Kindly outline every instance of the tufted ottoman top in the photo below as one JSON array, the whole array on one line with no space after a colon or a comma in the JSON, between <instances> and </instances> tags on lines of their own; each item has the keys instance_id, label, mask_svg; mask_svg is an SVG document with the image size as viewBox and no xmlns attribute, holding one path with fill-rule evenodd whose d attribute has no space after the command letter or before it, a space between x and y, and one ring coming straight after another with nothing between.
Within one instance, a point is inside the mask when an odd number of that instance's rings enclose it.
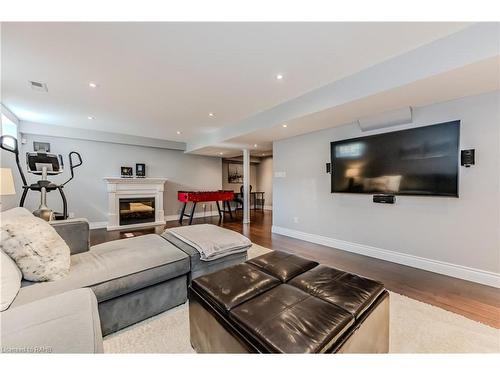
<instances>
[{"instance_id":1,"label":"tufted ottoman top","mask_svg":"<svg viewBox=\"0 0 500 375\"><path fill-rule=\"evenodd\" d=\"M262 352L303 353L318 353L328 351L371 305L384 290L382 283L321 265L316 262L283 252L275 251L248 261L193 280L191 289L222 315Z\"/></svg>"}]
</instances>

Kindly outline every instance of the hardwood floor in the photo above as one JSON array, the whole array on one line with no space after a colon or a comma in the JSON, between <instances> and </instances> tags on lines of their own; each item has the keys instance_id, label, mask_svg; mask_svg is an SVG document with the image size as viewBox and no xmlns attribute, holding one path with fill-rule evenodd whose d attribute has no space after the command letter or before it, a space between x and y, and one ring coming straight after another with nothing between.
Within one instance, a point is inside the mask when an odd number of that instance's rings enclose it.
<instances>
[{"instance_id":1,"label":"hardwood floor","mask_svg":"<svg viewBox=\"0 0 500 375\"><path fill-rule=\"evenodd\" d=\"M239 232L250 238L251 241L259 245L276 250L282 250L316 260L321 263L378 280L384 283L387 289L426 303L431 304L494 327L500 329L500 290L490 287L422 270L364 256L271 233L272 215L270 211L256 211L251 213L251 224L245 226L241 222L241 213L232 221L228 220L219 222L219 217L200 218L195 219L193 223L213 223ZM91 231L91 243L96 244L125 237L125 233L133 233L139 235L150 233L162 233L165 227L173 227L178 226L177 221L173 221L164 226L139 230L117 231L108 232L104 229L96 229Z\"/></svg>"}]
</instances>

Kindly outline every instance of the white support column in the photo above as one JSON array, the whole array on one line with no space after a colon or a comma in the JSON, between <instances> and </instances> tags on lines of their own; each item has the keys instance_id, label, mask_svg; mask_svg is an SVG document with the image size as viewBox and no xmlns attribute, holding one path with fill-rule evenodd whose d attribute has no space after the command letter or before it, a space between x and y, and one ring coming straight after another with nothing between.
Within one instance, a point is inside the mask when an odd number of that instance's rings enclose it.
<instances>
[{"instance_id":1,"label":"white support column","mask_svg":"<svg viewBox=\"0 0 500 375\"><path fill-rule=\"evenodd\" d=\"M243 152L243 223L245 224L250 223L250 196L249 191L250 191L249 187L250 183L250 153L248 149L244 149Z\"/></svg>"}]
</instances>

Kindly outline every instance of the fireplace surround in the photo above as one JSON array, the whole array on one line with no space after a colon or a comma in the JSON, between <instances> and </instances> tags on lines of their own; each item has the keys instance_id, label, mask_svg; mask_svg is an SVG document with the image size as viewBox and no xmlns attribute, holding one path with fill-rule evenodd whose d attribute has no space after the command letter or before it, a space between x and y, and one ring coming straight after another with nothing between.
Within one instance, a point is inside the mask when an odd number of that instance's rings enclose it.
<instances>
[{"instance_id":1,"label":"fireplace surround","mask_svg":"<svg viewBox=\"0 0 500 375\"><path fill-rule=\"evenodd\" d=\"M127 178L109 177L103 179L107 182L108 202L108 217L107 230L126 229L157 225L165 225L163 202L164 186L167 179L163 178Z\"/></svg>"}]
</instances>

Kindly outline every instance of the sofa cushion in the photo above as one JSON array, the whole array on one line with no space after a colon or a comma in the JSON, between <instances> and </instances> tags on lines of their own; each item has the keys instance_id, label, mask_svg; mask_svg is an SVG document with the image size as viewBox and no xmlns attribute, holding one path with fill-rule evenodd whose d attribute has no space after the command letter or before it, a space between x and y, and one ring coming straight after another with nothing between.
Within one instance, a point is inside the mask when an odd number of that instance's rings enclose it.
<instances>
[{"instance_id":1,"label":"sofa cushion","mask_svg":"<svg viewBox=\"0 0 500 375\"><path fill-rule=\"evenodd\" d=\"M321 265L313 269L298 276L290 281L290 284L305 291L310 294L343 308L351 313L354 317L358 318L384 290L383 285L378 282L352 274L325 266Z\"/></svg>"},{"instance_id":2,"label":"sofa cushion","mask_svg":"<svg viewBox=\"0 0 500 375\"><path fill-rule=\"evenodd\" d=\"M252 245L251 241L246 237L235 231L211 224L199 224L166 229L168 230L164 231L174 236L198 250L202 261L210 261L230 255L230 254L246 252L248 248Z\"/></svg>"},{"instance_id":3,"label":"sofa cushion","mask_svg":"<svg viewBox=\"0 0 500 375\"><path fill-rule=\"evenodd\" d=\"M0 250L0 261L1 265L0 269L1 273L0 289L1 299L1 311L6 310L10 305L18 293L21 286L21 282L22 276L21 272L15 263L10 257Z\"/></svg>"},{"instance_id":4,"label":"sofa cushion","mask_svg":"<svg viewBox=\"0 0 500 375\"><path fill-rule=\"evenodd\" d=\"M161 236L190 256L190 274L191 280L209 273L215 272L223 268L245 262L247 259L247 251L230 254L223 257L208 261L202 261L200 253L197 249L181 240L168 232L164 232Z\"/></svg>"},{"instance_id":5,"label":"sofa cushion","mask_svg":"<svg viewBox=\"0 0 500 375\"><path fill-rule=\"evenodd\" d=\"M11 308L1 313L1 333L2 351L8 353L22 352L35 353L98 353L103 351L101 331L96 299L91 289L78 289L35 301L15 308Z\"/></svg>"},{"instance_id":6,"label":"sofa cushion","mask_svg":"<svg viewBox=\"0 0 500 375\"><path fill-rule=\"evenodd\" d=\"M227 312L232 308L266 291L279 284L279 280L269 275L246 263L231 266L210 274L202 276L192 281L192 288L202 296L218 306L223 312Z\"/></svg>"},{"instance_id":7,"label":"sofa cushion","mask_svg":"<svg viewBox=\"0 0 500 375\"><path fill-rule=\"evenodd\" d=\"M70 251L68 246L52 227L49 223L33 215L23 208L19 207L2 212L1 233L1 249L14 260L20 269L25 279L33 281L48 281L57 280L63 278L68 274L70 266Z\"/></svg>"},{"instance_id":8,"label":"sofa cushion","mask_svg":"<svg viewBox=\"0 0 500 375\"><path fill-rule=\"evenodd\" d=\"M23 287L14 301L12 306L17 306L37 299L56 294L69 290L84 287L91 287L94 291L99 302L125 294L189 272L189 257L184 253L158 235L151 234L143 236L108 242L92 247L89 251L71 256L72 266L69 274L65 279L54 282L36 283Z\"/></svg>"},{"instance_id":9,"label":"sofa cushion","mask_svg":"<svg viewBox=\"0 0 500 375\"><path fill-rule=\"evenodd\" d=\"M229 316L241 325L267 352L276 353L318 353L327 351L354 322L353 316L343 309L313 296L287 284L282 284L232 309Z\"/></svg>"},{"instance_id":10,"label":"sofa cushion","mask_svg":"<svg viewBox=\"0 0 500 375\"><path fill-rule=\"evenodd\" d=\"M283 282L286 282L299 274L309 270L318 265L317 262L294 255L286 252L278 251L274 251L248 260L247 263L254 265L263 271L279 279Z\"/></svg>"},{"instance_id":11,"label":"sofa cushion","mask_svg":"<svg viewBox=\"0 0 500 375\"><path fill-rule=\"evenodd\" d=\"M89 223L86 219L80 218L74 218L76 219L57 220L49 222L50 224L66 243L70 249L71 255L83 252L88 251L90 246L90 232Z\"/></svg>"}]
</instances>

